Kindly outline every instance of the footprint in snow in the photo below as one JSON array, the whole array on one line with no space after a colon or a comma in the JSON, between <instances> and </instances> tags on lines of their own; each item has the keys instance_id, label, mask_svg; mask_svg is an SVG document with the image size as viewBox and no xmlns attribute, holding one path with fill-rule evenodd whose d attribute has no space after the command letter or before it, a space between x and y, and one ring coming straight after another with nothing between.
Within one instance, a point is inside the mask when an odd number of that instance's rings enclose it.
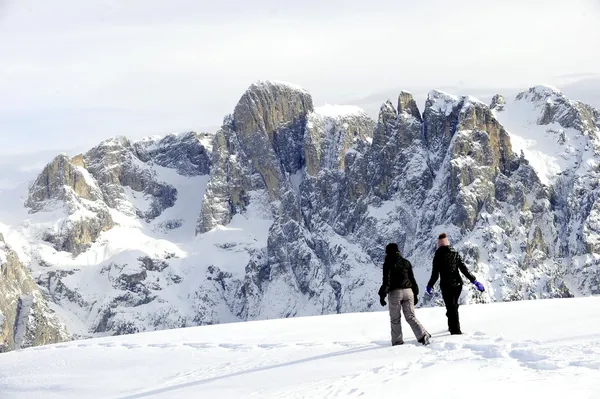
<instances>
[{"instance_id":1,"label":"footprint in snow","mask_svg":"<svg viewBox=\"0 0 600 399\"><path fill-rule=\"evenodd\" d=\"M217 347L213 344L207 343L185 343L182 345L187 346L196 349L208 349Z\"/></svg>"},{"instance_id":2,"label":"footprint in snow","mask_svg":"<svg viewBox=\"0 0 600 399\"><path fill-rule=\"evenodd\" d=\"M173 348L177 346L177 345L166 343L162 343L164 344L148 344L149 347L161 348L162 349L169 348Z\"/></svg>"},{"instance_id":3,"label":"footprint in snow","mask_svg":"<svg viewBox=\"0 0 600 399\"><path fill-rule=\"evenodd\" d=\"M386 347L391 346L391 345L390 341L380 341L374 340L376 341L370 341L370 343L379 346Z\"/></svg>"},{"instance_id":4,"label":"footprint in snow","mask_svg":"<svg viewBox=\"0 0 600 399\"><path fill-rule=\"evenodd\" d=\"M132 349L141 348L141 345L135 344L124 343L120 345L128 349Z\"/></svg>"},{"instance_id":5,"label":"footprint in snow","mask_svg":"<svg viewBox=\"0 0 600 399\"><path fill-rule=\"evenodd\" d=\"M484 344L465 344L463 348L469 349L474 352L480 355L481 357L489 359L506 357L506 353L502 347L496 345Z\"/></svg>"},{"instance_id":6,"label":"footprint in snow","mask_svg":"<svg viewBox=\"0 0 600 399\"><path fill-rule=\"evenodd\" d=\"M222 343L218 345L219 347L234 350L247 350L251 349L251 347L247 345L242 344Z\"/></svg>"},{"instance_id":7,"label":"footprint in snow","mask_svg":"<svg viewBox=\"0 0 600 399\"><path fill-rule=\"evenodd\" d=\"M588 360L586 361L574 361L569 363L570 366L587 368L589 369L596 370L600 370L600 361Z\"/></svg>"},{"instance_id":8,"label":"footprint in snow","mask_svg":"<svg viewBox=\"0 0 600 399\"><path fill-rule=\"evenodd\" d=\"M288 345L281 343L276 343L272 344L259 344L258 347L265 349L272 349L285 347Z\"/></svg>"},{"instance_id":9,"label":"footprint in snow","mask_svg":"<svg viewBox=\"0 0 600 399\"><path fill-rule=\"evenodd\" d=\"M360 344L356 342L352 341L334 341L333 343L334 345L338 345L346 347L351 347L349 348L360 346Z\"/></svg>"},{"instance_id":10,"label":"footprint in snow","mask_svg":"<svg viewBox=\"0 0 600 399\"><path fill-rule=\"evenodd\" d=\"M524 362L535 362L543 360L548 359L548 356L537 353L527 350L513 350L509 352L511 358Z\"/></svg>"},{"instance_id":11,"label":"footprint in snow","mask_svg":"<svg viewBox=\"0 0 600 399\"><path fill-rule=\"evenodd\" d=\"M310 342L305 342L303 343L296 343L297 346L308 347L312 347L324 345L322 343Z\"/></svg>"}]
</instances>

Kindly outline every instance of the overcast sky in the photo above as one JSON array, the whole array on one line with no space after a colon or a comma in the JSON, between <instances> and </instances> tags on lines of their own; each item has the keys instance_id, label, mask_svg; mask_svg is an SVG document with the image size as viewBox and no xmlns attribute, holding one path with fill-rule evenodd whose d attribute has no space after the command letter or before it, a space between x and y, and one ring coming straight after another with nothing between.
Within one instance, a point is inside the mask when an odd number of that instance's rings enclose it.
<instances>
[{"instance_id":1,"label":"overcast sky","mask_svg":"<svg viewBox=\"0 0 600 399\"><path fill-rule=\"evenodd\" d=\"M385 93L399 89L422 90L448 86L475 90L525 88L542 82L560 86L567 81L565 75L577 75L572 81L600 71L600 0L507 0L490 2L479 0L361 0L234 0L110 0L0 0L0 154L92 146L102 139L119 134L135 137L218 126L250 83L259 79L285 80L304 86L312 93L316 104L349 102L366 98L383 103Z\"/></svg>"}]
</instances>

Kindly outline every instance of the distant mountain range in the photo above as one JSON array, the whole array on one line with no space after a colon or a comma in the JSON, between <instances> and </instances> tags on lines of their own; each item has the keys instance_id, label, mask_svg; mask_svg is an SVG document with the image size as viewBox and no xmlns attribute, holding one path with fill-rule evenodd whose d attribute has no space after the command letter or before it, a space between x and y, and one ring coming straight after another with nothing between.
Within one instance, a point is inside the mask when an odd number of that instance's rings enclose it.
<instances>
[{"instance_id":1,"label":"distant mountain range","mask_svg":"<svg viewBox=\"0 0 600 399\"><path fill-rule=\"evenodd\" d=\"M463 302L486 302L600 294L600 111L549 86L534 86L511 96L492 95L482 99L435 90L428 92L422 108L413 94L402 91L379 107L377 118L356 106L314 106L312 96L303 88L284 82L262 81L252 84L216 133L186 133L136 140L116 136L80 154L59 154L27 183L0 191L0 265L0 341L6 350L79 337L109 335L216 323L381 309L377 297L385 244L394 241L414 266L422 289L430 272L437 234L446 232L475 275L487 288L483 295L465 288ZM441 305L440 296L421 299L419 306Z\"/></svg>"}]
</instances>

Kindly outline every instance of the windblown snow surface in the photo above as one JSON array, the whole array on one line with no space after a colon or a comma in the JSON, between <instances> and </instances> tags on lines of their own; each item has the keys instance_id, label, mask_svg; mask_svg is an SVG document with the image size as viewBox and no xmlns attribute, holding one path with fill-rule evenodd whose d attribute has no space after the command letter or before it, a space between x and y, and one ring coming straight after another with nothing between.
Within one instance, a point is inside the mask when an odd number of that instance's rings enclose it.
<instances>
[{"instance_id":1,"label":"windblown snow surface","mask_svg":"<svg viewBox=\"0 0 600 399\"><path fill-rule=\"evenodd\" d=\"M460 310L464 336L450 336L446 330L446 319L442 308L417 309L417 316L433 336L431 346L419 345L403 319L405 345L391 347L389 341L389 319L386 311L234 323L93 339L19 350L0 355L0 397L4 399L27 398L251 398L371 398L394 397L460 398L469 397L494 398L600 398L600 297L512 302L462 306Z\"/></svg>"}]
</instances>

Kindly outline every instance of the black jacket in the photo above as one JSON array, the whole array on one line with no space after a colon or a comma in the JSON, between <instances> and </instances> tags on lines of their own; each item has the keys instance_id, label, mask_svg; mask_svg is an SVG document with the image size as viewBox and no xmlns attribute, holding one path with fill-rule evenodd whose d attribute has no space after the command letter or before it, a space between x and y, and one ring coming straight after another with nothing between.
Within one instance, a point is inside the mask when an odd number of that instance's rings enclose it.
<instances>
[{"instance_id":1,"label":"black jacket","mask_svg":"<svg viewBox=\"0 0 600 399\"><path fill-rule=\"evenodd\" d=\"M415 297L417 297L419 292L418 287L413 272L411 263L400 255L400 253L386 255L383 267L383 274L382 285L379 291L379 296L384 296L391 291L397 289L403 289L407 288L412 290Z\"/></svg>"},{"instance_id":2,"label":"black jacket","mask_svg":"<svg viewBox=\"0 0 600 399\"><path fill-rule=\"evenodd\" d=\"M459 287L463 285L462 279L459 273L459 271L472 283L477 279L472 275L464 263L459 253L452 246L441 246L435 253L433 261L432 273L428 285L429 287L433 287L439 277L440 279L440 287L443 289L449 287Z\"/></svg>"}]
</instances>

